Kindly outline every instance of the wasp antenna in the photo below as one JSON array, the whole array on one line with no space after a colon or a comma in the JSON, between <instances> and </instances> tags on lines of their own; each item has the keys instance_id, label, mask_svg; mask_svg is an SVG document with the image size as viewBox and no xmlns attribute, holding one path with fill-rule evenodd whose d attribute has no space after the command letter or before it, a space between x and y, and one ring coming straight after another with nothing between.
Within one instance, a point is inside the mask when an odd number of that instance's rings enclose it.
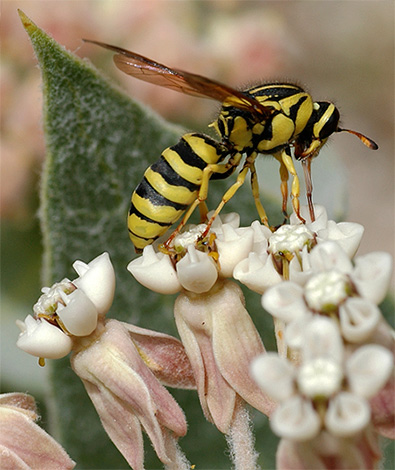
<instances>
[{"instance_id":1,"label":"wasp antenna","mask_svg":"<svg viewBox=\"0 0 395 470\"><path fill-rule=\"evenodd\" d=\"M356 131L351 130L338 128L337 132L347 132L352 134L356 136L361 140L364 145L373 150L377 150L378 149L378 145L371 139L364 135Z\"/></svg>"}]
</instances>

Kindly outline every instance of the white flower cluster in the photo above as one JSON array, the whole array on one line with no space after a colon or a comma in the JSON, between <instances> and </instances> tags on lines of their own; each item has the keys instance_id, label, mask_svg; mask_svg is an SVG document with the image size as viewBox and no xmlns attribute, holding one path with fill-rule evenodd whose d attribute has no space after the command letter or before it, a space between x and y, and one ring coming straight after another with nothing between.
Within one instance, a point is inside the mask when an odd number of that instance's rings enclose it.
<instances>
[{"instance_id":1,"label":"white flower cluster","mask_svg":"<svg viewBox=\"0 0 395 470\"><path fill-rule=\"evenodd\" d=\"M185 250L185 256L175 264L167 254L157 251L153 245L146 246L142 256L131 261L128 266L128 270L141 284L158 293L167 294L177 293L183 289L197 293L208 292L219 278L234 277L255 292L263 293L270 287L283 281L281 260L289 260L289 278L298 282L304 282L310 269L310 253L313 246L327 240L335 240L345 251L349 259L353 256L359 245L364 229L360 224L346 223L336 223L328 219L325 209L321 206L316 206L317 219L314 223L301 225L299 219L290 217L293 224L280 227L274 234L270 229L256 221L248 227L241 227L239 214L233 213L216 218L210 232L215 234L215 250L218 255L218 263L209 252L199 251L195 246L197 240L206 227L204 224L191 227L175 238L173 248L175 252ZM302 214L308 209L302 207Z\"/></svg>"},{"instance_id":2,"label":"white flower cluster","mask_svg":"<svg viewBox=\"0 0 395 470\"><path fill-rule=\"evenodd\" d=\"M386 253L378 252L354 258L364 231L362 225L350 223L336 223L328 219L323 206L315 206L317 219L312 223L302 224L295 216L291 216L291 224L283 226L273 232L256 221L246 228L239 227L239 218L236 213L217 219L212 226L214 253L196 249L206 225L195 227L176 237L174 247L175 253L187 253L180 259L156 252L153 246L145 247L142 257L131 262L128 268L135 278L148 288L161 293L175 293L182 290L200 294L209 292L220 278L234 277L252 290L263 295L262 305L276 320L283 343L278 345L281 356L273 353L263 354L253 362L252 372L255 379L269 397L279 404L271 418L272 427L277 434L290 440L303 441L315 438L323 430L339 438L351 436L365 428L370 421L371 413L369 402L386 384L393 370L390 335L377 305L383 300L389 285L392 269L392 258ZM302 208L302 215L308 219L307 208Z\"/></svg>"},{"instance_id":3,"label":"white flower cluster","mask_svg":"<svg viewBox=\"0 0 395 470\"><path fill-rule=\"evenodd\" d=\"M371 413L368 400L380 391L387 381L393 369L392 354L384 347L374 344L364 345L350 354L345 347L337 323L331 318L316 316L308 322L299 337L299 346L300 362L298 366L274 353L259 356L252 362L252 373L256 380L266 393L280 404L271 415L271 427L276 434L284 438L296 441L310 440L317 436L322 429L326 429L330 434L340 438L351 437L365 428L370 421Z\"/></svg>"},{"instance_id":4,"label":"white flower cluster","mask_svg":"<svg viewBox=\"0 0 395 470\"><path fill-rule=\"evenodd\" d=\"M28 315L23 322L17 320L17 324L21 330L17 343L18 347L28 353L37 357L55 359L63 357L70 353L73 345L73 336L83 337L89 335L96 329L99 318L107 313L113 301L115 286L115 274L108 253L103 253L88 264L81 261L76 261L73 266L79 277L72 281L65 279L49 288L45 286L42 290L43 294L33 308L35 316Z\"/></svg>"},{"instance_id":5,"label":"white flower cluster","mask_svg":"<svg viewBox=\"0 0 395 470\"><path fill-rule=\"evenodd\" d=\"M222 218L218 217L212 225L211 232L215 233L215 243L216 247L215 254L219 254L217 264L209 252L204 252L197 249L195 244L207 225L191 226L188 230L179 235L174 239L174 252L185 250L185 255L175 265L167 254L155 251L152 245L145 247L142 256L130 262L127 268L136 279L144 286L156 292L164 294L175 294L183 289L199 294L209 291L220 277L224 278L232 276L235 266L262 242L266 243L264 233L271 231L258 223L246 228L239 228L239 214L233 213Z\"/></svg>"}]
</instances>

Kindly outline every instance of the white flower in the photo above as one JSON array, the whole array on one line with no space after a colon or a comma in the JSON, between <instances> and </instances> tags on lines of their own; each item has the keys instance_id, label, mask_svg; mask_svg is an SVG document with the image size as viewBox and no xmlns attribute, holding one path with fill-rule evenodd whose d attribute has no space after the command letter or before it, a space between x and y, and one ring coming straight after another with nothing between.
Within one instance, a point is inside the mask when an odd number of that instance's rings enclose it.
<instances>
[{"instance_id":1,"label":"white flower","mask_svg":"<svg viewBox=\"0 0 395 470\"><path fill-rule=\"evenodd\" d=\"M274 285L278 284L282 281L282 277L277 270L273 262L273 257L266 252L259 254L252 252L243 260L236 265L233 272L233 277L245 285L251 290L260 294L264 294L265 290Z\"/></svg>"},{"instance_id":2,"label":"white flower","mask_svg":"<svg viewBox=\"0 0 395 470\"><path fill-rule=\"evenodd\" d=\"M343 336L350 342L359 343L366 340L373 335L381 320L381 314L374 302L382 300L385 290L388 286L391 276L390 263L391 257L383 253L374 253L356 258L354 268L342 249L334 242L324 242L313 249L309 255L310 273L304 287L292 281L283 282L270 288L263 295L262 302L263 308L275 317L288 323L293 321L297 322L314 313L338 315ZM292 341L299 341L293 334ZM292 326L293 332L298 331Z\"/></svg>"},{"instance_id":3,"label":"white flower","mask_svg":"<svg viewBox=\"0 0 395 470\"><path fill-rule=\"evenodd\" d=\"M360 224L348 222L343 222L337 223L332 220L328 220L326 209L320 205L314 205L316 219L313 223L309 222L304 225L313 232L315 232L318 244L328 240L336 241L347 254L350 259L352 259L357 251L361 241L364 231L364 227ZM309 211L307 206L301 206L301 214L308 222L310 219ZM290 224L294 225L301 224L301 222L295 214L293 213L290 218Z\"/></svg>"},{"instance_id":4,"label":"white flower","mask_svg":"<svg viewBox=\"0 0 395 470\"><path fill-rule=\"evenodd\" d=\"M85 337L94 332L97 326L99 315L105 316L112 303L115 286L115 275L108 253L103 253L88 264L78 261L73 264L74 268L81 276L71 282L67 278L49 288L45 286L42 290L43 293L33 308L35 318L28 315L24 322L18 321L17 324L22 331L16 345L28 353L41 358L55 359L66 356L71 350L73 345L73 337Z\"/></svg>"},{"instance_id":5,"label":"white flower","mask_svg":"<svg viewBox=\"0 0 395 470\"><path fill-rule=\"evenodd\" d=\"M337 309L341 302L346 299L349 294L351 289L348 277L344 274L336 270L323 272L318 274L309 279L304 288L304 297L307 305L312 311L327 312L331 312Z\"/></svg>"},{"instance_id":6,"label":"white flower","mask_svg":"<svg viewBox=\"0 0 395 470\"><path fill-rule=\"evenodd\" d=\"M346 366L347 373L350 390L355 393L368 399L376 395L379 391L386 383L393 370L393 359L390 351L381 346L373 344L369 344L355 350L347 361Z\"/></svg>"},{"instance_id":7,"label":"white flower","mask_svg":"<svg viewBox=\"0 0 395 470\"><path fill-rule=\"evenodd\" d=\"M301 251L305 245L310 243L314 238L314 233L304 225L283 225L276 230L269 239L269 251L274 254L280 253L295 253Z\"/></svg>"},{"instance_id":8,"label":"white flower","mask_svg":"<svg viewBox=\"0 0 395 470\"><path fill-rule=\"evenodd\" d=\"M368 299L377 305L384 299L390 283L392 272L392 258L389 253L381 252L373 252L355 259L355 266L352 278L360 295Z\"/></svg>"}]
</instances>

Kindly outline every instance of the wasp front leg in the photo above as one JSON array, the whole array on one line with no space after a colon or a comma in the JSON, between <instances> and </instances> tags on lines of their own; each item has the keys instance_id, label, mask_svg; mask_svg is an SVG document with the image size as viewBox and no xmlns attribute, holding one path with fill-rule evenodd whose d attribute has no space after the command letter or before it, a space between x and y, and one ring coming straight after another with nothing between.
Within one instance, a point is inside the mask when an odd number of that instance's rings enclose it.
<instances>
[{"instance_id":1,"label":"wasp front leg","mask_svg":"<svg viewBox=\"0 0 395 470\"><path fill-rule=\"evenodd\" d=\"M280 175L281 183L280 187L282 196L282 212L284 216L284 222L285 224L289 217L287 212L288 194L288 185L289 173L286 166L283 162L281 152L273 156L279 161L280 165L279 173Z\"/></svg>"},{"instance_id":2,"label":"wasp front leg","mask_svg":"<svg viewBox=\"0 0 395 470\"><path fill-rule=\"evenodd\" d=\"M302 223L306 223L305 219L301 216L300 211L300 204L299 200L300 192L300 184L298 176L295 169L290 147L286 146L280 153L275 155L275 158L280 161L280 165L282 164L284 165L285 169L283 171L280 166L280 173L282 181L283 205L283 212L284 210L284 202L286 206L286 202L284 200L284 191L283 193L285 187L283 178L285 178L285 171L289 172L293 177L292 181L291 190L292 205L295 213Z\"/></svg>"}]
</instances>

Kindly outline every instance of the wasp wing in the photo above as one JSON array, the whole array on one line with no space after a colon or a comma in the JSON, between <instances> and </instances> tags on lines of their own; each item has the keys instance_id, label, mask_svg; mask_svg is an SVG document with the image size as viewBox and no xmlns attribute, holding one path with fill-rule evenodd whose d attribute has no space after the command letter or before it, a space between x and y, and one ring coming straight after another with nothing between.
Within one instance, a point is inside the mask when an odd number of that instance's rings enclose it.
<instances>
[{"instance_id":1,"label":"wasp wing","mask_svg":"<svg viewBox=\"0 0 395 470\"><path fill-rule=\"evenodd\" d=\"M136 53L114 46L97 41L84 39L85 42L92 43L111 50L115 52L114 61L117 67L125 73L138 79L186 94L201 97L210 98L220 102L225 102L237 108L259 115L260 119L269 117L271 113L270 109L264 106L252 97L221 83L202 76L177 69L173 69Z\"/></svg>"}]
</instances>

